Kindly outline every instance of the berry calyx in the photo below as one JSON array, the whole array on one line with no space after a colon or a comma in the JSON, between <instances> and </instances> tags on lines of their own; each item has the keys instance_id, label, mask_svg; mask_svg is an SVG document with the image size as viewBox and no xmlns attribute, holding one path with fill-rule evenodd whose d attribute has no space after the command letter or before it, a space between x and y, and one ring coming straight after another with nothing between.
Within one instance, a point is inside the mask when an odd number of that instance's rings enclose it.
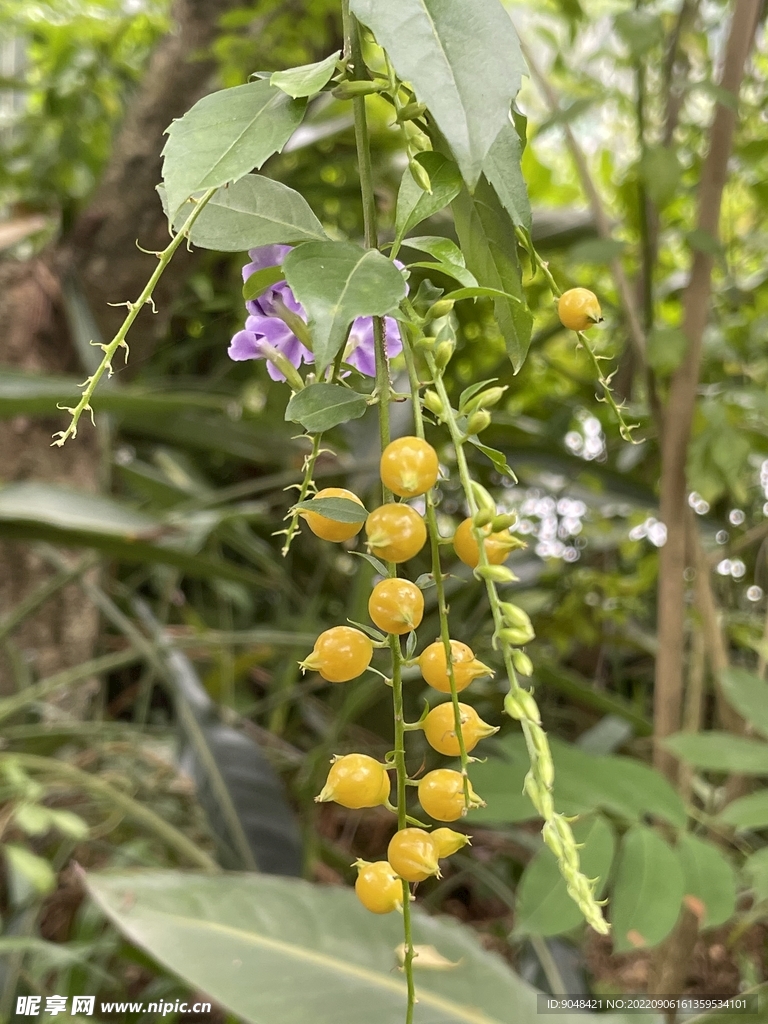
<instances>
[{"instance_id":1,"label":"berry calyx","mask_svg":"<svg viewBox=\"0 0 768 1024\"><path fill-rule=\"evenodd\" d=\"M387 503L374 510L369 516L365 524L369 550L373 555L386 561L398 563L411 559L421 550L427 539L426 527L423 518L410 506L399 503Z\"/></svg>"},{"instance_id":2,"label":"berry calyx","mask_svg":"<svg viewBox=\"0 0 768 1024\"><path fill-rule=\"evenodd\" d=\"M566 328L576 331L583 331L588 329L603 320L601 309L596 295L590 290L583 288L574 288L566 291L559 297L557 309L560 321Z\"/></svg>"},{"instance_id":3,"label":"berry calyx","mask_svg":"<svg viewBox=\"0 0 768 1024\"><path fill-rule=\"evenodd\" d=\"M432 831L430 835L438 850L439 859L448 858L466 845L471 845L471 837L448 828L443 827Z\"/></svg>"},{"instance_id":4,"label":"berry calyx","mask_svg":"<svg viewBox=\"0 0 768 1024\"><path fill-rule=\"evenodd\" d=\"M319 795L315 798L315 802L334 802L351 809L356 809L379 806L388 799L390 791L390 780L385 766L368 755L357 753L352 753L334 759L325 784Z\"/></svg>"},{"instance_id":5,"label":"berry calyx","mask_svg":"<svg viewBox=\"0 0 768 1024\"><path fill-rule=\"evenodd\" d=\"M397 438L385 447L380 460L380 475L383 484L396 495L405 498L411 498L424 493L436 483L439 471L439 464L436 450L423 439L413 436Z\"/></svg>"},{"instance_id":6,"label":"berry calyx","mask_svg":"<svg viewBox=\"0 0 768 1024\"><path fill-rule=\"evenodd\" d=\"M417 659L425 681L434 688L443 693L451 693L445 648L442 640L437 640L428 646ZM477 659L469 646L459 641L450 640L453 671L457 691L463 690L476 678L493 674L492 670Z\"/></svg>"},{"instance_id":7,"label":"berry calyx","mask_svg":"<svg viewBox=\"0 0 768 1024\"><path fill-rule=\"evenodd\" d=\"M394 871L402 878L410 882L420 882L431 876L441 877L438 862L438 851L429 833L420 828L406 828L395 833L389 844L387 854L388 861Z\"/></svg>"},{"instance_id":8,"label":"berry calyx","mask_svg":"<svg viewBox=\"0 0 768 1024\"><path fill-rule=\"evenodd\" d=\"M369 863L359 861L357 864L359 871L355 886L356 895L365 908L376 914L385 914L402 908L403 900L403 883L386 860Z\"/></svg>"},{"instance_id":9,"label":"berry calyx","mask_svg":"<svg viewBox=\"0 0 768 1024\"><path fill-rule=\"evenodd\" d=\"M468 783L469 805L466 805L464 793L464 780L460 772L447 769L438 769L425 775L420 781L418 787L419 802L426 813L436 820L443 821L454 821L466 814L469 809L485 806L484 802L475 793L470 783Z\"/></svg>"},{"instance_id":10,"label":"berry calyx","mask_svg":"<svg viewBox=\"0 0 768 1024\"><path fill-rule=\"evenodd\" d=\"M440 704L431 710L422 723L427 741L433 749L446 756L459 756L460 748L455 729L455 720L453 704L449 701ZM480 740L492 735L498 731L498 727L491 726L480 718L474 708L459 702L462 734L466 753L472 751Z\"/></svg>"},{"instance_id":11,"label":"berry calyx","mask_svg":"<svg viewBox=\"0 0 768 1024\"><path fill-rule=\"evenodd\" d=\"M346 626L337 626L325 631L318 636L311 654L299 664L303 671L311 670L316 671L328 682L344 682L355 678L363 673L368 667L372 658L373 650L372 641L362 631Z\"/></svg>"},{"instance_id":12,"label":"berry calyx","mask_svg":"<svg viewBox=\"0 0 768 1024\"><path fill-rule=\"evenodd\" d=\"M368 609L371 619L377 627L385 632L400 635L416 629L422 620L424 609L424 599L422 591L412 582L399 578L383 579L374 587L369 600Z\"/></svg>"},{"instance_id":13,"label":"berry calyx","mask_svg":"<svg viewBox=\"0 0 768 1024\"><path fill-rule=\"evenodd\" d=\"M334 520L313 511L302 511L300 514L314 534L322 539L333 542L342 542L356 536L362 528L364 522L345 523ZM332 498L344 498L356 502L363 507L363 503L359 497L347 489L335 487L329 487L321 490L314 495L315 499Z\"/></svg>"},{"instance_id":14,"label":"berry calyx","mask_svg":"<svg viewBox=\"0 0 768 1024\"><path fill-rule=\"evenodd\" d=\"M492 532L492 526L490 522L479 528L483 536L483 544L487 560L492 565L498 565L504 562L512 551L520 546L519 538L510 533L508 529L497 532ZM453 540L453 546L457 555L462 562L471 568L477 567L479 560L479 547L475 536L472 518L467 518L456 529Z\"/></svg>"}]
</instances>

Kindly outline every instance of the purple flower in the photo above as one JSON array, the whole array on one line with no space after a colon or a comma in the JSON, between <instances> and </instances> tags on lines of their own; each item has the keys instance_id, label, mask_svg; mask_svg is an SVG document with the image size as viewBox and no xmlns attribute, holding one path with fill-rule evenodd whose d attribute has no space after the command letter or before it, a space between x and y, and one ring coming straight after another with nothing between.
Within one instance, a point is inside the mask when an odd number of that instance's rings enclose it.
<instances>
[{"instance_id":1,"label":"purple flower","mask_svg":"<svg viewBox=\"0 0 768 1024\"><path fill-rule=\"evenodd\" d=\"M314 361L313 353L304 345L291 327L292 321L295 327L297 318L307 322L306 313L285 280L271 286L256 299L245 302L248 313L244 328L233 335L228 352L231 359L237 361L266 358L269 376L275 380L285 380L285 376L268 356L276 350L298 369L302 362L310 364ZM375 377L375 348L372 317L359 317L353 322L345 350L344 361L366 376ZM244 281L259 270L280 265L292 247L287 245L270 245L249 250L251 262L245 265L242 272ZM394 318L386 317L385 322L385 345L387 354L391 359L402 351L402 342L398 325ZM398 268L404 269L402 264L396 261Z\"/></svg>"}]
</instances>

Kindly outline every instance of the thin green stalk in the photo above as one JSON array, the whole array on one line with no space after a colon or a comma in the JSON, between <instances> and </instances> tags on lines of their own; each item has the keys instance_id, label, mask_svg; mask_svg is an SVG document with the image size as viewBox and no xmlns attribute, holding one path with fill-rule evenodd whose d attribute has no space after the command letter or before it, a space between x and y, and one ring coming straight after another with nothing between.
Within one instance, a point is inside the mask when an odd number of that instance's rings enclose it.
<instances>
[{"instance_id":1,"label":"thin green stalk","mask_svg":"<svg viewBox=\"0 0 768 1024\"><path fill-rule=\"evenodd\" d=\"M152 297L155 287L182 241L189 238L189 233L198 217L217 189L213 188L206 191L202 197L195 202L194 208L180 229L166 249L155 254L158 259L158 264L137 300L125 303L129 312L112 341L107 344L100 343L96 346L103 349L104 355L98 368L86 379L79 403L74 407L59 407L70 413L72 419L66 429L55 434L51 445L61 447L69 437L76 437L79 420L83 412L89 411L93 421L93 410L90 404L91 399L98 384L105 372L111 377L113 373L112 361L119 348L124 348L128 358L128 346L125 340L129 330L142 308L147 304L152 305Z\"/></svg>"},{"instance_id":2,"label":"thin green stalk","mask_svg":"<svg viewBox=\"0 0 768 1024\"><path fill-rule=\"evenodd\" d=\"M459 746L461 769L463 779L465 806L468 810L470 804L468 770L469 760L463 735L460 709L453 665L448 611L439 552L439 533L433 492L431 488L426 495L426 518L430 543L432 570L435 583L441 639L444 645L454 716L454 729ZM411 388L415 433L419 437L425 439L424 424L419 393L420 386L416 370L410 331L405 329L403 350Z\"/></svg>"},{"instance_id":3,"label":"thin green stalk","mask_svg":"<svg viewBox=\"0 0 768 1024\"><path fill-rule=\"evenodd\" d=\"M157 813L99 777L86 772L67 762L54 758L22 753L0 754L0 760L10 763L15 763L30 771L40 772L55 776L89 793L95 798L104 800L108 805L119 810L162 840L188 862L215 874L221 870L214 860L183 833L168 823Z\"/></svg>"},{"instance_id":4,"label":"thin green stalk","mask_svg":"<svg viewBox=\"0 0 768 1024\"><path fill-rule=\"evenodd\" d=\"M495 582L490 577L491 567L485 551L482 532L475 526L474 531L479 553L479 564L475 571L476 575L484 580L494 624L494 642L500 646L510 689L505 701L505 709L510 716L520 721L532 769L526 778L525 790L544 821L542 832L544 840L556 856L569 893L593 928L600 933L607 933L609 927L594 896L592 884L580 870L578 849L567 818L555 812L552 795L554 772L551 753L546 735L542 728L539 711L531 692L521 687L514 668L512 647L502 636L504 618ZM441 417L447 426L454 446L460 478L470 514L473 518L478 510L464 447L466 438L458 426L442 376L431 353L427 350L425 358L433 379L433 384L442 404Z\"/></svg>"},{"instance_id":5,"label":"thin green stalk","mask_svg":"<svg viewBox=\"0 0 768 1024\"><path fill-rule=\"evenodd\" d=\"M405 758L405 738L402 679L402 653L399 637L391 634L389 642L392 658L392 679L395 741L394 758L397 780L397 813L399 830L407 827L406 810L407 776ZM370 148L364 96L353 99L355 134L363 209L365 243L367 248L376 248L378 243ZM389 406L391 389L385 342L383 319L376 317L373 321L376 363L376 384L379 401L379 417L380 439L382 451L390 441ZM413 970L414 946L413 948L409 884L403 879L404 969L407 988L406 1024L412 1024L415 1001ZM349 0L342 0L342 10L345 39L345 50L352 60L354 77L359 80L365 77L363 56L358 24L349 11ZM384 503L392 501L392 493L382 485ZM393 578L397 575L396 564L388 563L388 575Z\"/></svg>"},{"instance_id":6,"label":"thin green stalk","mask_svg":"<svg viewBox=\"0 0 768 1024\"><path fill-rule=\"evenodd\" d=\"M306 499L313 482L313 475L315 464L319 455L322 438L322 434L318 433L313 436L312 450L306 458L304 465L304 475L299 490L299 494L296 505ZM287 555L293 539L299 528L299 513L293 512L286 532L286 538L281 553L283 557Z\"/></svg>"}]
</instances>

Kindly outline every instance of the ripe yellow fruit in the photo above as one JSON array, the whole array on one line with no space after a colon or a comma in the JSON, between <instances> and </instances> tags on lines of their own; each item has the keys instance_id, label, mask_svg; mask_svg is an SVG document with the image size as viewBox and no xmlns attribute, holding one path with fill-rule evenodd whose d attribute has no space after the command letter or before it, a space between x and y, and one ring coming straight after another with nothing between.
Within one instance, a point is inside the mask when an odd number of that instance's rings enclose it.
<instances>
[{"instance_id":1,"label":"ripe yellow fruit","mask_svg":"<svg viewBox=\"0 0 768 1024\"><path fill-rule=\"evenodd\" d=\"M383 484L395 494L404 498L411 498L424 493L436 483L439 471L439 464L437 454L432 446L422 439L414 436L407 436L396 439L386 446L380 459L380 475Z\"/></svg>"},{"instance_id":2,"label":"ripe yellow fruit","mask_svg":"<svg viewBox=\"0 0 768 1024\"><path fill-rule=\"evenodd\" d=\"M403 578L391 578L380 581L373 589L368 604L369 615L376 626L385 632L400 635L416 629L422 620L424 609L424 599L422 591L413 583Z\"/></svg>"},{"instance_id":3,"label":"ripe yellow fruit","mask_svg":"<svg viewBox=\"0 0 768 1024\"><path fill-rule=\"evenodd\" d=\"M433 875L439 877L438 850L429 833L420 828L405 828L395 833L389 844L387 856L389 864L400 877L410 882L420 882Z\"/></svg>"},{"instance_id":4,"label":"ripe yellow fruit","mask_svg":"<svg viewBox=\"0 0 768 1024\"><path fill-rule=\"evenodd\" d=\"M371 863L359 863L359 873L355 885L355 890L359 900L369 911L378 914L385 914L402 907L403 901L403 882L395 873L388 861L379 861Z\"/></svg>"},{"instance_id":5,"label":"ripe yellow fruit","mask_svg":"<svg viewBox=\"0 0 768 1024\"><path fill-rule=\"evenodd\" d=\"M439 769L426 774L420 781L418 787L419 800L425 812L435 819L441 821L454 821L466 814L469 809L486 805L475 793L468 781L469 804L465 801L463 776L459 772L448 769Z\"/></svg>"},{"instance_id":6,"label":"ripe yellow fruit","mask_svg":"<svg viewBox=\"0 0 768 1024\"><path fill-rule=\"evenodd\" d=\"M475 658L473 651L469 646L459 641L451 640L453 674L457 692L463 691L475 678L493 674L491 669ZM437 640L428 646L419 657L418 662L425 681L434 688L444 693L451 693L445 648L442 640Z\"/></svg>"},{"instance_id":7,"label":"ripe yellow fruit","mask_svg":"<svg viewBox=\"0 0 768 1024\"><path fill-rule=\"evenodd\" d=\"M453 704L450 700L438 705L429 712L423 723L423 727L427 741L433 749L446 756L459 756L460 752L459 742L455 730L455 720ZM492 727L481 719L473 707L459 702L459 709L461 721L461 728L466 753L472 751L480 740L492 735L498 731L498 727Z\"/></svg>"},{"instance_id":8,"label":"ripe yellow fruit","mask_svg":"<svg viewBox=\"0 0 768 1024\"><path fill-rule=\"evenodd\" d=\"M384 560L399 563L413 558L423 548L427 538L426 528L423 517L408 505L400 503L387 503L374 510L368 517L366 524L366 532L368 539L368 548L373 555Z\"/></svg>"},{"instance_id":9,"label":"ripe yellow fruit","mask_svg":"<svg viewBox=\"0 0 768 1024\"><path fill-rule=\"evenodd\" d=\"M344 682L355 678L363 673L369 666L373 653L372 640L361 631L349 626L337 626L325 631L317 637L312 653L299 664L303 671L309 670L316 671L328 682Z\"/></svg>"},{"instance_id":10,"label":"ripe yellow fruit","mask_svg":"<svg viewBox=\"0 0 768 1024\"><path fill-rule=\"evenodd\" d=\"M311 511L303 511L299 514L306 522L312 532L319 538L333 542L341 542L350 539L359 533L363 525L362 521L354 523L342 523ZM352 492L344 488L330 487L321 490L313 497L317 499L330 498L344 498L355 502L364 507L360 498Z\"/></svg>"},{"instance_id":11,"label":"ripe yellow fruit","mask_svg":"<svg viewBox=\"0 0 768 1024\"><path fill-rule=\"evenodd\" d=\"M590 290L583 288L573 288L563 293L558 300L558 315L562 323L566 328L576 331L583 331L588 329L603 320L601 309L596 295Z\"/></svg>"},{"instance_id":12,"label":"ripe yellow fruit","mask_svg":"<svg viewBox=\"0 0 768 1024\"><path fill-rule=\"evenodd\" d=\"M479 529L483 535L483 544L488 562L493 565L502 564L510 554L512 550L520 546L520 541L507 530L492 533L490 523ZM474 534L472 518L466 518L456 529L453 540L454 549L461 562L474 569L479 564L479 548Z\"/></svg>"},{"instance_id":13,"label":"ripe yellow fruit","mask_svg":"<svg viewBox=\"0 0 768 1024\"><path fill-rule=\"evenodd\" d=\"M443 827L432 831L430 835L438 850L439 859L448 858L466 845L471 845L471 837L448 828Z\"/></svg>"},{"instance_id":14,"label":"ripe yellow fruit","mask_svg":"<svg viewBox=\"0 0 768 1024\"><path fill-rule=\"evenodd\" d=\"M384 803L390 792L390 780L385 766L368 755L357 753L337 757L333 762L325 784L319 795L315 798L316 802L334 802L351 809L374 807Z\"/></svg>"}]
</instances>

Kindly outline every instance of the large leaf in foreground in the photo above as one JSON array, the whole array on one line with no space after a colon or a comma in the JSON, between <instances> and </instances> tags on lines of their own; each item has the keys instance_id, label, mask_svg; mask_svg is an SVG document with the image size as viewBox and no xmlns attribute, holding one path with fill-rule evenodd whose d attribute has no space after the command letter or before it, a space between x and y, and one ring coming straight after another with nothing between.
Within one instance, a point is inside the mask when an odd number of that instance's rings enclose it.
<instances>
[{"instance_id":1,"label":"large leaf in foreground","mask_svg":"<svg viewBox=\"0 0 768 1024\"><path fill-rule=\"evenodd\" d=\"M280 90L272 87L267 79L215 92L202 98L181 118L172 122L167 131L169 137L163 151L163 177L171 220L175 222L175 214L186 200L195 193L235 181L255 168L259 168L273 154L280 151L301 122L305 108L305 100L294 100Z\"/></svg>"},{"instance_id":2,"label":"large leaf in foreground","mask_svg":"<svg viewBox=\"0 0 768 1024\"><path fill-rule=\"evenodd\" d=\"M345 340L349 326L355 318L363 316L382 316L394 310L405 296L405 279L393 263L376 250L365 250L351 242L307 242L290 251L283 264L286 280L308 313L317 373L322 373L335 357Z\"/></svg>"},{"instance_id":3,"label":"large leaf in foreground","mask_svg":"<svg viewBox=\"0 0 768 1024\"><path fill-rule=\"evenodd\" d=\"M671 931L677 919L685 891L683 872L679 856L656 832L646 826L636 825L625 834L619 854L611 906L611 917L614 933L614 948L618 953L656 945Z\"/></svg>"},{"instance_id":4,"label":"large leaf in foreground","mask_svg":"<svg viewBox=\"0 0 768 1024\"><path fill-rule=\"evenodd\" d=\"M265 876L208 876L168 871L91 875L85 878L92 896L123 934L176 974L250 1024L335 1024L360 1021L366 1024L399 1024L405 1017L405 982L396 968L395 949L403 942L402 919L396 913L383 918L366 912L349 889ZM441 970L415 969L418 995L413 1024L536 1024L536 994L500 958L483 950L470 930L448 919L431 919L414 913L414 942L432 947L455 966ZM599 1019L590 1015L555 1014L546 1018L554 1024L592 1024ZM599 1017L602 1024L619 1024L620 1017ZM635 1024L652 1018L632 1017Z\"/></svg>"},{"instance_id":5,"label":"large leaf in foreground","mask_svg":"<svg viewBox=\"0 0 768 1024\"><path fill-rule=\"evenodd\" d=\"M281 183L260 175L248 174L239 180L218 191L208 203L195 223L190 236L192 243L200 247L220 251L237 252L260 246L275 244L297 244L305 241L326 239L327 235L306 201L300 194ZM192 203L184 205L175 219L177 229L192 209Z\"/></svg>"},{"instance_id":6,"label":"large leaf in foreground","mask_svg":"<svg viewBox=\"0 0 768 1024\"><path fill-rule=\"evenodd\" d=\"M726 699L762 736L768 738L768 681L741 668L729 668L721 673L721 685Z\"/></svg>"},{"instance_id":7,"label":"large leaf in foreground","mask_svg":"<svg viewBox=\"0 0 768 1024\"><path fill-rule=\"evenodd\" d=\"M418 101L426 104L447 141L469 187L473 188L479 178L485 157L508 118L511 102L518 93L525 67L516 33L508 14L498 0L472 0L471 4L435 0L351 0L351 11L373 31L379 44L385 48L400 78L412 84Z\"/></svg>"}]
</instances>

